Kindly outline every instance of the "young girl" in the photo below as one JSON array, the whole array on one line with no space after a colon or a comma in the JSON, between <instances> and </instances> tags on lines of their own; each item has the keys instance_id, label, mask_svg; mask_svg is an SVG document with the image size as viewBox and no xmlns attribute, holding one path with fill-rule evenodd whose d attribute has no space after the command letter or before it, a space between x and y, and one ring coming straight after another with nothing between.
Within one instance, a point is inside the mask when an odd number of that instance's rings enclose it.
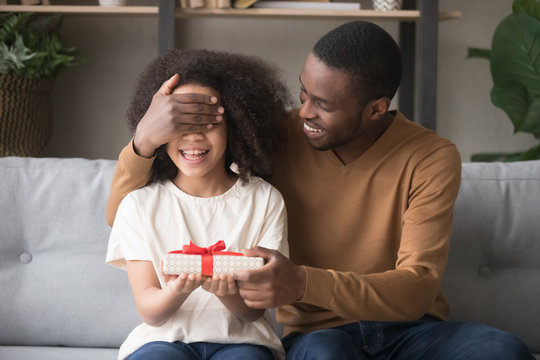
<instances>
[{"instance_id":1,"label":"young girl","mask_svg":"<svg viewBox=\"0 0 540 360\"><path fill-rule=\"evenodd\" d=\"M288 256L286 236L286 216L284 202L278 191L262 179L271 175L271 153L276 147L276 133L289 99L285 86L277 80L274 70L257 58L202 50L172 50L151 63L140 79L128 113L131 128L135 130L140 118L170 113L175 97L196 93L214 97L223 112L222 121L192 129L162 145L156 152L150 180L146 187L130 193L121 203L111 232L106 261L113 266L126 269L138 312L144 322L133 330L120 348L119 359L262 359L283 358L284 354L279 337L274 332L271 320L264 310L252 309L245 305L231 276L223 275L205 278L191 274L163 275L159 261L170 251L180 249L191 241L198 246L207 247L221 240L225 241L227 251L240 252L244 249L259 246L279 250Z\"/></svg>"}]
</instances>

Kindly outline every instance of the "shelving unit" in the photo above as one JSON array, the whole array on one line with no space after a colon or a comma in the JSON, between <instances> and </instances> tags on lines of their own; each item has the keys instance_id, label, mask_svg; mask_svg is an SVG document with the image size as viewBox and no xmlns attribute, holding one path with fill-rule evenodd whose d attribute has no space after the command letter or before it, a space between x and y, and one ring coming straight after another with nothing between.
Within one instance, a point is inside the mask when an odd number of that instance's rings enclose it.
<instances>
[{"instance_id":1,"label":"shelving unit","mask_svg":"<svg viewBox=\"0 0 540 360\"><path fill-rule=\"evenodd\" d=\"M329 19L380 21L396 21L400 23L399 41L403 52L404 76L399 95L400 109L405 115L426 127L435 130L436 123L437 34L439 21L461 18L461 11L438 11L438 0L419 0L418 6L415 0L404 0L403 10L385 12L370 10L321 10L299 9L264 9L260 8L240 9L188 9L176 7L178 0L159 0L158 6L134 6L112 7L65 5L36 6L14 5L0 5L0 12L26 12L101 15L158 15L158 54L175 47L176 25L177 19L204 17L237 18L278 18ZM416 58L417 26L418 28L418 62ZM418 86L420 98L415 99L415 90ZM415 114L415 105L419 114Z\"/></svg>"},{"instance_id":2,"label":"shelving unit","mask_svg":"<svg viewBox=\"0 0 540 360\"><path fill-rule=\"evenodd\" d=\"M279 17L286 18L290 17L307 18L354 19L364 18L374 21L384 20L399 21L418 21L420 18L420 11L416 10L407 10L389 11L385 12L372 10L338 10L300 9L251 8L245 9L216 9L208 8L194 9L178 8L176 11L176 17L206 17L210 16L217 17L259 17L266 18ZM445 11L439 13L439 20L446 20L460 17L462 13L455 11Z\"/></svg>"},{"instance_id":3,"label":"shelving unit","mask_svg":"<svg viewBox=\"0 0 540 360\"><path fill-rule=\"evenodd\" d=\"M175 18L204 17L242 17L283 18L296 17L300 18L363 19L374 21L419 21L421 16L419 10L401 10L384 12L371 10L329 10L307 9L267 9L259 8L237 9L215 9L207 8L191 9L175 8ZM52 5L48 6L34 5L0 5L0 12L25 12L48 13L111 15L158 15L160 6L129 6L113 7L66 5ZM461 18L461 11L442 11L437 15L440 21Z\"/></svg>"},{"instance_id":4,"label":"shelving unit","mask_svg":"<svg viewBox=\"0 0 540 360\"><path fill-rule=\"evenodd\" d=\"M114 15L157 15L159 10L159 6L134 6L112 7L90 6L64 5L52 5L48 6L42 5L0 5L0 12L24 12L47 13L79 14Z\"/></svg>"}]
</instances>

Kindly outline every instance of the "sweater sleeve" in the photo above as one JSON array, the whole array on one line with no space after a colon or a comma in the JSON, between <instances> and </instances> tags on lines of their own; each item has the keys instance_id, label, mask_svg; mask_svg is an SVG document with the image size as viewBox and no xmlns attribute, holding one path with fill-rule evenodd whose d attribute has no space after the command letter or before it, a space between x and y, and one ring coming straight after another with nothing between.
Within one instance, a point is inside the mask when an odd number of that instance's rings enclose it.
<instances>
[{"instance_id":1,"label":"sweater sleeve","mask_svg":"<svg viewBox=\"0 0 540 360\"><path fill-rule=\"evenodd\" d=\"M450 233L452 225L454 203L458 193L461 177L461 159L453 144L442 148L419 160L414 168L410 182L408 197L408 205L402 217L402 230L394 269L377 273L363 274L322 269L306 266L307 281L305 293L300 302L330 310L342 319L376 321L402 321L418 319L430 310L439 292L448 254Z\"/></svg>"},{"instance_id":2,"label":"sweater sleeve","mask_svg":"<svg viewBox=\"0 0 540 360\"><path fill-rule=\"evenodd\" d=\"M125 196L132 191L145 186L149 179L151 174L151 170L154 158L147 159L136 154L133 147L133 139L120 153L117 165L112 180L107 206L106 217L107 223L111 226L113 225L117 210L120 203Z\"/></svg>"}]
</instances>

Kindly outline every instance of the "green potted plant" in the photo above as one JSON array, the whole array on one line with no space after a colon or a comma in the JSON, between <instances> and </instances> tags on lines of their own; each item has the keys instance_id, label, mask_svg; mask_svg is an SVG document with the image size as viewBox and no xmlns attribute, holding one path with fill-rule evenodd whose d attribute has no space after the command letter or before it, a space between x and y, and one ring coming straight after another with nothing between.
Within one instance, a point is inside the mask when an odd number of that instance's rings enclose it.
<instances>
[{"instance_id":1,"label":"green potted plant","mask_svg":"<svg viewBox=\"0 0 540 360\"><path fill-rule=\"evenodd\" d=\"M540 142L540 2L536 0L514 0L512 7L512 14L504 18L496 28L492 40L491 50L470 48L468 52L468 58L483 58L489 60L493 84L490 95L492 103L503 110L507 114L514 126L514 133L519 132L530 133ZM485 153L472 155L471 161L519 161L540 159L540 143L539 144L525 151L513 153Z\"/></svg>"},{"instance_id":2,"label":"green potted plant","mask_svg":"<svg viewBox=\"0 0 540 360\"><path fill-rule=\"evenodd\" d=\"M63 20L60 15L39 16L32 13L6 13L0 15L0 156L35 156L39 155L49 140L52 129L52 114L50 101L51 83L66 67L83 63L76 49L64 46L58 34Z\"/></svg>"}]
</instances>

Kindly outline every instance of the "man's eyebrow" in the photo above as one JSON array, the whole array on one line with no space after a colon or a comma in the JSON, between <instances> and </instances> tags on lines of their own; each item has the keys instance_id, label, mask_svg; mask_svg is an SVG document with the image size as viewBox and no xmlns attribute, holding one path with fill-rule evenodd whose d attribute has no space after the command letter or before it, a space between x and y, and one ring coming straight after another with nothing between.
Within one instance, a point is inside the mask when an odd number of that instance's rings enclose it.
<instances>
[{"instance_id":1,"label":"man's eyebrow","mask_svg":"<svg viewBox=\"0 0 540 360\"><path fill-rule=\"evenodd\" d=\"M329 101L312 94L308 94L307 91L304 86L301 80L301 76L299 76L299 80L302 90L312 98L318 102L321 102L326 104L330 104L331 102Z\"/></svg>"}]
</instances>

